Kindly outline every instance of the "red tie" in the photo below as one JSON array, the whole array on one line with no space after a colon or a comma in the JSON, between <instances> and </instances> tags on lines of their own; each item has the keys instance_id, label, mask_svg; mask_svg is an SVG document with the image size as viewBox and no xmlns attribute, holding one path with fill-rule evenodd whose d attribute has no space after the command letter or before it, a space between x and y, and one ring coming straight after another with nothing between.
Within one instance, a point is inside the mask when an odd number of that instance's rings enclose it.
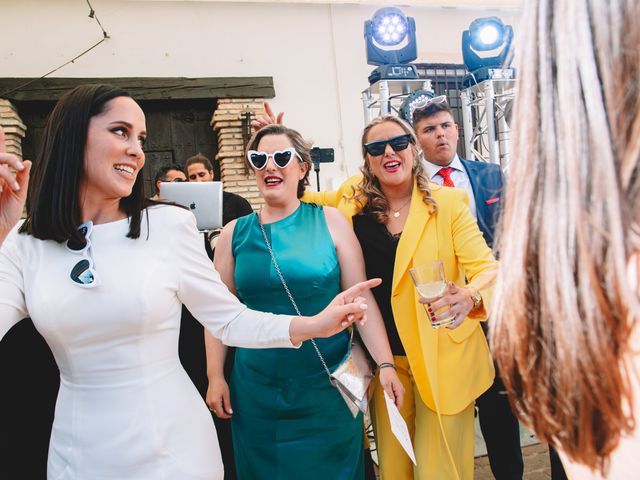
<instances>
[{"instance_id":1,"label":"red tie","mask_svg":"<svg viewBox=\"0 0 640 480\"><path fill-rule=\"evenodd\" d=\"M451 174L454 170L454 168L450 167L443 167L438 171L438 175L440 175L443 179L443 185L449 187L455 187L454 183L450 176Z\"/></svg>"}]
</instances>

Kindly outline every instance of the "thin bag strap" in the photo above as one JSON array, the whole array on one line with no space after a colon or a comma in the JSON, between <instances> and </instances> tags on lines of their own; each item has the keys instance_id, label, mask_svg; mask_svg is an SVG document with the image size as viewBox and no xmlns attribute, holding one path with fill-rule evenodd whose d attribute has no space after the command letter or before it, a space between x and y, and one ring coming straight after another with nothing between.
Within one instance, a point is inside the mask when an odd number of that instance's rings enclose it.
<instances>
[{"instance_id":1,"label":"thin bag strap","mask_svg":"<svg viewBox=\"0 0 640 480\"><path fill-rule=\"evenodd\" d=\"M259 215L256 211L256 215L258 219L258 223L262 232L264 240L272 260L277 273L284 288L298 316L302 317L302 316L292 295L286 283L282 273L279 267L264 228ZM314 339L310 339L310 340L323 366L323 367L330 379L332 379L331 373Z\"/></svg>"}]
</instances>

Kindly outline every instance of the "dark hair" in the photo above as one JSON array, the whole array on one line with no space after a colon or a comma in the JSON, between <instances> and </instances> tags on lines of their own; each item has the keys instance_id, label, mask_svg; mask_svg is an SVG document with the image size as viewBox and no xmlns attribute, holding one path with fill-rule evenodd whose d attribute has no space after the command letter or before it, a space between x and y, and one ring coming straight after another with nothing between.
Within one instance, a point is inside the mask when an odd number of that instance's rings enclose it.
<instances>
[{"instance_id":1,"label":"dark hair","mask_svg":"<svg viewBox=\"0 0 640 480\"><path fill-rule=\"evenodd\" d=\"M252 150L256 150L262 138L269 135L284 135L288 137L301 159L301 163L305 163L308 168L302 179L298 181L297 193L297 197L300 198L304 195L305 188L309 183L309 175L312 167L311 152L312 143L304 139L301 134L297 131L280 124L271 124L262 128L257 132L253 136L248 142L247 151ZM245 163L250 170L252 168L245 156Z\"/></svg>"},{"instance_id":2,"label":"dark hair","mask_svg":"<svg viewBox=\"0 0 640 480\"><path fill-rule=\"evenodd\" d=\"M447 101L444 101L440 103L430 103L425 107L421 109L417 108L413 113L412 118L412 124L415 129L416 123L423 119L429 118L441 112L447 112L453 116L452 111Z\"/></svg>"},{"instance_id":3,"label":"dark hair","mask_svg":"<svg viewBox=\"0 0 640 480\"><path fill-rule=\"evenodd\" d=\"M71 240L81 243L85 241L77 228L82 222L80 206L78 195L80 184L84 177L84 158L89 123L91 118L104 112L105 106L110 100L120 97L131 97L127 92L119 88L107 85L81 85L64 94L56 104L49 116L43 134L43 144L32 170L28 194L28 210L26 219L20 229L20 233L26 233L42 240L53 240L60 242ZM120 208L130 217L129 238L139 238L142 212L147 206L157 203L145 198L143 169L138 174L130 196L120 199Z\"/></svg>"},{"instance_id":4,"label":"dark hair","mask_svg":"<svg viewBox=\"0 0 640 480\"><path fill-rule=\"evenodd\" d=\"M159 181L162 182L167 180L167 174L171 171L179 171L184 173L181 165L175 163L173 164L165 165L159 168L155 175L153 185L156 186Z\"/></svg>"},{"instance_id":5,"label":"dark hair","mask_svg":"<svg viewBox=\"0 0 640 480\"><path fill-rule=\"evenodd\" d=\"M213 172L213 166L210 160L201 153L197 153L197 154L190 157L185 161L185 174L189 166L195 164L203 164L205 168L210 172Z\"/></svg>"}]
</instances>

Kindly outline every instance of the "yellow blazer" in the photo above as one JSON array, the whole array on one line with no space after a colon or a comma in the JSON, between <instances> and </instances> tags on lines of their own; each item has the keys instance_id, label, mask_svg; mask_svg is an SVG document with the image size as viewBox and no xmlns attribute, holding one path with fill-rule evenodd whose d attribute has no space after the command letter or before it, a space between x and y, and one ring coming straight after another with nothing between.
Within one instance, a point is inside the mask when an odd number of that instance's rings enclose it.
<instances>
[{"instance_id":1,"label":"yellow blazer","mask_svg":"<svg viewBox=\"0 0 640 480\"><path fill-rule=\"evenodd\" d=\"M438 206L438 211L435 215L422 199L422 194L414 184L408 217L397 248L392 285L392 307L394 319L421 398L429 408L441 414L452 415L462 411L492 384L495 373L489 349L479 322L486 319L486 312L490 310L493 289L486 285L486 280L495 269L497 264L480 231L468 207L468 197L463 190L431 184L432 195ZM484 308L473 311L457 329L433 329L411 279L409 270L412 266L442 258L448 279L461 286L471 284L481 292ZM349 219L359 211L357 204L350 199L352 188L362 180L361 174L346 180L336 192L307 192L302 200L337 207Z\"/></svg>"}]
</instances>

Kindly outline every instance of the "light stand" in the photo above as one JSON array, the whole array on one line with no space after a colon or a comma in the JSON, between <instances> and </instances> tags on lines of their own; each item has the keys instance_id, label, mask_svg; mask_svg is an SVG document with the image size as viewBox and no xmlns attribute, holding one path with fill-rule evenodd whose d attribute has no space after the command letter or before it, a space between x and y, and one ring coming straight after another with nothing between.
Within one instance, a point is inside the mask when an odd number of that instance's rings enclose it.
<instances>
[{"instance_id":1,"label":"light stand","mask_svg":"<svg viewBox=\"0 0 640 480\"><path fill-rule=\"evenodd\" d=\"M313 161L314 170L316 173L317 190L319 193L320 189L320 162Z\"/></svg>"},{"instance_id":2,"label":"light stand","mask_svg":"<svg viewBox=\"0 0 640 480\"><path fill-rule=\"evenodd\" d=\"M333 148L326 148L312 147L310 154L313 165L313 168L316 173L317 187L317 191L320 191L320 163L330 163L334 162L334 152Z\"/></svg>"}]
</instances>

